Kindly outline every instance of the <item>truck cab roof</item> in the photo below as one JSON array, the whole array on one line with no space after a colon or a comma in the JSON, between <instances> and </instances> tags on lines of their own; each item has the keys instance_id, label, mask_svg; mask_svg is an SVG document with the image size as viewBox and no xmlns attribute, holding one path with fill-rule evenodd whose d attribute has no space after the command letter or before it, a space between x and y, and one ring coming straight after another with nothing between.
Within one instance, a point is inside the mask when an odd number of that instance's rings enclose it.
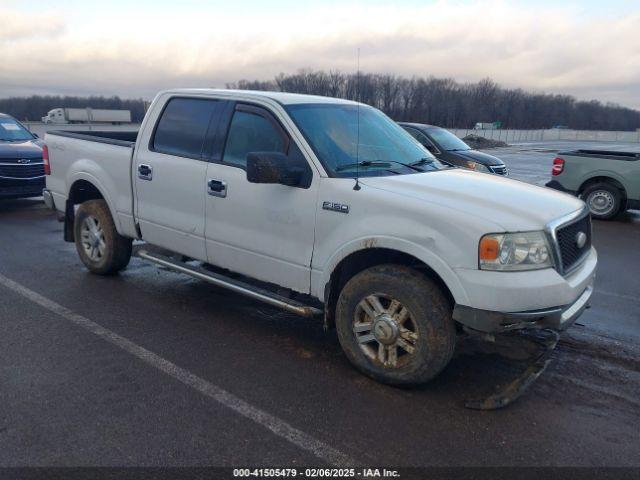
<instances>
[{"instance_id":1,"label":"truck cab roof","mask_svg":"<svg viewBox=\"0 0 640 480\"><path fill-rule=\"evenodd\" d=\"M229 97L235 99L253 100L258 99L270 99L283 105L304 104L313 103L358 105L358 103L353 101L329 97L281 92L244 90L218 89L194 88L183 88L181 89L172 89L161 92L176 95L184 94L185 95L194 94Z\"/></svg>"}]
</instances>

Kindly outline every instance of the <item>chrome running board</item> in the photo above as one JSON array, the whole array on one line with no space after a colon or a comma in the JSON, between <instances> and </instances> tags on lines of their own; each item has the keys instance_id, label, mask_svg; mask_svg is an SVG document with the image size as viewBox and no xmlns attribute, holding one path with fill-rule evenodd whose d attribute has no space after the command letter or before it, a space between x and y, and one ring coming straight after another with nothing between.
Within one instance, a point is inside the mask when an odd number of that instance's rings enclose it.
<instances>
[{"instance_id":1,"label":"chrome running board","mask_svg":"<svg viewBox=\"0 0 640 480\"><path fill-rule=\"evenodd\" d=\"M146 260L176 271L207 282L212 284L260 301L284 310L305 317L311 317L323 314L322 310L301 303L269 291L201 268L177 261L156 253L151 254L145 250L138 250L137 255Z\"/></svg>"}]
</instances>

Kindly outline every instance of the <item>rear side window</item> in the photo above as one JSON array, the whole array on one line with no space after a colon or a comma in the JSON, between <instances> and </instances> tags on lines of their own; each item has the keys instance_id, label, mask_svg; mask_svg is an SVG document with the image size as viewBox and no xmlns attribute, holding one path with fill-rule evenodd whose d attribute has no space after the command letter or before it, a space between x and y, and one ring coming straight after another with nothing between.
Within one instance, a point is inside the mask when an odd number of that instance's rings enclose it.
<instances>
[{"instance_id":1,"label":"rear side window","mask_svg":"<svg viewBox=\"0 0 640 480\"><path fill-rule=\"evenodd\" d=\"M221 114L222 102L214 100L187 98L174 98L169 101L162 114L156 128L152 143L152 150L163 153L201 159L206 136L210 123L214 129Z\"/></svg>"},{"instance_id":2,"label":"rear side window","mask_svg":"<svg viewBox=\"0 0 640 480\"><path fill-rule=\"evenodd\" d=\"M230 127L225 148L223 161L241 167L245 167L247 154L251 152L277 152L286 153L286 142L282 135L268 119L258 114L242 111L235 111Z\"/></svg>"}]
</instances>

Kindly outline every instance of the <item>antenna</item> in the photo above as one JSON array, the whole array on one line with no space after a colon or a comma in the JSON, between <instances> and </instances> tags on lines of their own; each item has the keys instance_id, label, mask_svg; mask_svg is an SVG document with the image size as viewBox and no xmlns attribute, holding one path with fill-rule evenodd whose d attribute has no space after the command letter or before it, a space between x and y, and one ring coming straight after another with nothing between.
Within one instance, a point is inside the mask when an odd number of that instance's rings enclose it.
<instances>
[{"instance_id":1,"label":"antenna","mask_svg":"<svg viewBox=\"0 0 640 480\"><path fill-rule=\"evenodd\" d=\"M357 112L357 126L356 149L356 181L353 190L358 191L361 189L359 182L359 134L360 112L360 47L357 50L357 77L356 90Z\"/></svg>"}]
</instances>

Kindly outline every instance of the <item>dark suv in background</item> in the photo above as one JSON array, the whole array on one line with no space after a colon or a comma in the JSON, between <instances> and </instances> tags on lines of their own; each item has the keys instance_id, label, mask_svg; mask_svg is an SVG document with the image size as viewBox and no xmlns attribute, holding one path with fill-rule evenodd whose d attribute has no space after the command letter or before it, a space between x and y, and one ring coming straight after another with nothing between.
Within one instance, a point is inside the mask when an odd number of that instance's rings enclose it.
<instances>
[{"instance_id":1,"label":"dark suv in background","mask_svg":"<svg viewBox=\"0 0 640 480\"><path fill-rule=\"evenodd\" d=\"M507 175L507 169L505 165L499 158L473 149L462 140L447 130L439 127L425 124L399 122L400 127L401 126L432 153L436 158L449 164L481 172L503 175Z\"/></svg>"},{"instance_id":2,"label":"dark suv in background","mask_svg":"<svg viewBox=\"0 0 640 480\"><path fill-rule=\"evenodd\" d=\"M40 196L45 185L45 179L42 150L43 142L11 116L0 113L0 198L16 198Z\"/></svg>"}]
</instances>

